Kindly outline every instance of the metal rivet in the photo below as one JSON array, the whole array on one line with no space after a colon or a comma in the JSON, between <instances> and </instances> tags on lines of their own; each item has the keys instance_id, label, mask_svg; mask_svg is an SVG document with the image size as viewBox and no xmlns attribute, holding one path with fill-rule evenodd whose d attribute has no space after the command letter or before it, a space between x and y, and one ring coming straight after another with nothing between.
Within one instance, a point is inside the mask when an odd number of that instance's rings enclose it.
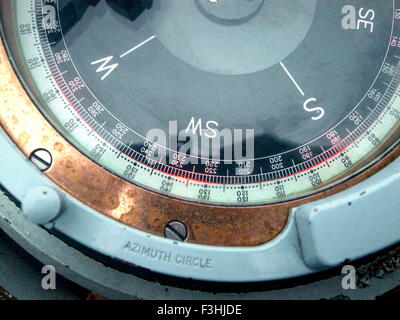
<instances>
[{"instance_id":1,"label":"metal rivet","mask_svg":"<svg viewBox=\"0 0 400 320\"><path fill-rule=\"evenodd\" d=\"M43 172L48 170L51 166L53 161L51 153L48 150L44 149L38 149L34 151L33 151L30 156L30 160L37 168Z\"/></svg>"},{"instance_id":2,"label":"metal rivet","mask_svg":"<svg viewBox=\"0 0 400 320\"><path fill-rule=\"evenodd\" d=\"M172 221L166 225L164 232L165 237L172 240L183 241L187 240L188 235L188 231L187 227L183 222L179 221Z\"/></svg>"}]
</instances>

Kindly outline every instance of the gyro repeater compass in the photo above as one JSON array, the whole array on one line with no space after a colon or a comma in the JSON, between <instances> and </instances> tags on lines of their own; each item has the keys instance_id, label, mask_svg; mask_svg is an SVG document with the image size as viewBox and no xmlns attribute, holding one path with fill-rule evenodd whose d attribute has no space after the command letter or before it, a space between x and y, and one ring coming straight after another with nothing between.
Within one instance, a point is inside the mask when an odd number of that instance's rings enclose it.
<instances>
[{"instance_id":1,"label":"gyro repeater compass","mask_svg":"<svg viewBox=\"0 0 400 320\"><path fill-rule=\"evenodd\" d=\"M400 109L400 1L396 0L231 0L2 0L0 4L1 32L0 59L0 183L21 207L25 223L36 223L51 236L79 245L105 257L156 273L181 278L215 282L254 282L285 279L316 273L371 254L400 241L399 189L400 185L399 139ZM1 227L13 237L18 227L11 222L22 217L6 216L12 226L4 222Z\"/></svg>"}]
</instances>

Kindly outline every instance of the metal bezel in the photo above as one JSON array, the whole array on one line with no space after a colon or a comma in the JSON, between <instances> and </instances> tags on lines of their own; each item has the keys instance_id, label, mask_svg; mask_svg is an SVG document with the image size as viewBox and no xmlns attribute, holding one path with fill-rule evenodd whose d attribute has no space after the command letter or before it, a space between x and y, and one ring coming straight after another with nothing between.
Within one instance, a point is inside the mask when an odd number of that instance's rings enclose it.
<instances>
[{"instance_id":1,"label":"metal bezel","mask_svg":"<svg viewBox=\"0 0 400 320\"><path fill-rule=\"evenodd\" d=\"M1 153L0 166L8 170L0 170L0 180L17 199L21 200L31 188L44 185L52 187L64 196L63 213L47 228L52 228L102 254L157 272L179 277L213 281L238 282L274 280L310 274L329 267L310 268L304 261L293 209L316 200L330 202L328 197L341 191L351 195L350 187L366 179L384 167L398 156L399 149L371 168L347 182L319 194L291 202L255 207L231 208L203 205L176 200L147 191L120 179L96 165L63 139L40 113L22 86L12 67L2 43L0 49L0 121L5 131L0 138ZM190 243L176 242L162 237L165 223L175 219L186 221L190 231ZM54 158L52 166L46 173L47 177L36 169L28 160L29 155L40 147L49 150ZM398 169L398 160L396 165L388 167L396 173ZM396 210L396 203L392 204L387 210ZM363 183L367 188L370 183L367 179ZM193 228L196 223L201 227ZM18 171L18 175L9 174Z\"/></svg>"},{"instance_id":2,"label":"metal bezel","mask_svg":"<svg viewBox=\"0 0 400 320\"><path fill-rule=\"evenodd\" d=\"M152 271L178 277L193 279L224 282L242 282L275 280L305 275L329 268L330 266L311 268L305 263L295 218L296 210L291 214L285 230L274 240L264 245L252 247L227 247L207 246L178 242L149 234L124 225L93 210L72 197L61 190L28 161L6 136L3 132L0 138L0 145L2 152L0 158L0 167L8 167L8 170L0 170L0 180L16 198L21 199L31 188L43 185L52 187L62 193L64 198L64 209L60 216L51 224L46 227L58 231L94 250L110 257L134 264ZM361 187L367 190L374 189L376 182L380 177L375 176L374 179L369 179L355 187L346 191L347 197L359 197ZM203 259L203 267L190 266L180 263L184 257ZM400 162L398 160L383 171L387 177L398 175ZM386 205L385 210L395 212L396 202ZM135 245L139 245L150 250L145 255L145 251L136 252ZM330 197L319 201L325 204L330 202ZM19 172L16 176L8 174L10 172ZM382 248L370 248L372 252ZM159 252L152 256L151 252ZM381 181L385 185L385 178ZM388 241L387 245L394 244Z\"/></svg>"},{"instance_id":3,"label":"metal bezel","mask_svg":"<svg viewBox=\"0 0 400 320\"><path fill-rule=\"evenodd\" d=\"M98 212L128 225L149 233L162 236L167 223L174 220L180 220L188 225L189 233L188 242L210 245L237 246L251 246L263 244L275 238L285 228L290 210L302 204L329 196L347 188L363 180L377 171L382 165L376 165L356 177L317 194L292 201L261 206L245 207L230 207L199 204L174 199L143 189L117 177L94 163L76 149L57 132L39 111L21 84L10 62L5 49L1 43L0 48L0 105L0 123L11 138L28 158L33 151L43 148L51 153L53 160L52 166L46 171L46 175L64 190Z\"/></svg>"}]
</instances>

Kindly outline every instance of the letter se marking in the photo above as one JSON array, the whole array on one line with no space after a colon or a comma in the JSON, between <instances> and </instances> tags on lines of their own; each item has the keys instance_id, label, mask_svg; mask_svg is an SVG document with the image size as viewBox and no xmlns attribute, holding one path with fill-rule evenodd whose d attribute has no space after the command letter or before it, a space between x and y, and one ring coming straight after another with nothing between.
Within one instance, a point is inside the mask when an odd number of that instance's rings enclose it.
<instances>
[{"instance_id":1,"label":"letter se marking","mask_svg":"<svg viewBox=\"0 0 400 320\"><path fill-rule=\"evenodd\" d=\"M342 18L342 28L345 30L357 30L364 29L369 30L372 34L374 31L374 22L376 15L375 11L371 9L360 8L358 11L353 5L347 5L342 8L342 14L346 15Z\"/></svg>"}]
</instances>

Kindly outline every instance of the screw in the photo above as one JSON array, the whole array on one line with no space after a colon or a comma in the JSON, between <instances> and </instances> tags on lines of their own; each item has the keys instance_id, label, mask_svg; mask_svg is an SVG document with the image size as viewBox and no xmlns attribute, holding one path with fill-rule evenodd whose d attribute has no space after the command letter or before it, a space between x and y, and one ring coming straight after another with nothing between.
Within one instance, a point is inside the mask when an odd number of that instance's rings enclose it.
<instances>
[{"instance_id":1,"label":"screw","mask_svg":"<svg viewBox=\"0 0 400 320\"><path fill-rule=\"evenodd\" d=\"M188 231L187 227L183 222L177 221L172 221L167 224L164 231L164 234L166 238L179 241L184 241L187 239L188 235Z\"/></svg>"},{"instance_id":2,"label":"screw","mask_svg":"<svg viewBox=\"0 0 400 320\"><path fill-rule=\"evenodd\" d=\"M51 153L48 150L44 149L38 149L34 151L33 151L30 156L30 160L37 168L43 172L48 170L51 166L53 161Z\"/></svg>"}]
</instances>

